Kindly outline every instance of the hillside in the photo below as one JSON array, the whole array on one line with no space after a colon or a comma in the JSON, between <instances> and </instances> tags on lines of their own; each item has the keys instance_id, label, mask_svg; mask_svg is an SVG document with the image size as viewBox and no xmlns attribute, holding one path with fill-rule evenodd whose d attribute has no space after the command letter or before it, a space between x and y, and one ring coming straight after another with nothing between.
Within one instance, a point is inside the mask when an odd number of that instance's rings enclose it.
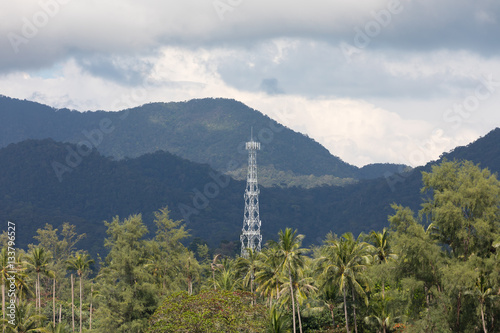
<instances>
[{"instance_id":1,"label":"hillside","mask_svg":"<svg viewBox=\"0 0 500 333\"><path fill-rule=\"evenodd\" d=\"M399 166L382 164L359 169L330 154L328 150L312 139L283 126L258 111L252 109L237 101L225 99L204 99L175 103L154 103L118 112L80 112L64 109L58 110L41 104L4 97L0 97L0 147L28 139L40 139L51 138L57 141L91 145L104 155L119 159L126 157L133 158L160 150L164 150L198 163L205 163L222 172L231 172L232 176L243 180L247 156L243 144L249 139L252 127L256 138L263 145L258 158L259 166L263 167L261 175L263 184L268 185L278 184L282 186L329 185L341 185L352 183L355 179L376 178L397 170Z\"/></svg>"},{"instance_id":2,"label":"hillside","mask_svg":"<svg viewBox=\"0 0 500 333\"><path fill-rule=\"evenodd\" d=\"M222 240L238 240L242 225L244 182L232 180L216 172L207 165L194 163L166 152L159 151L136 158L114 161L101 155L95 150L77 161L74 154L79 148L75 145L56 142L51 139L29 140L10 145L0 150L0 219L15 221L24 232L18 234L18 244L25 247L36 230L48 223L58 226L64 222L75 224L79 232L85 232L89 236L82 244L93 252L102 251L102 241L105 236L105 229L102 221L111 219L115 215L125 217L131 214L142 213L147 221L151 222L152 212L168 204L175 219L185 219L193 234L206 240L214 247ZM275 234L284 224L300 225L304 220L304 216L321 216L321 211L316 211L312 203L318 200L319 192L311 192L301 189L262 188L262 199L261 212L266 218L265 238ZM205 189L207 184L222 183L215 194L206 194L210 199L199 199L202 192L211 191ZM331 195L340 195L341 187L334 187L328 197L330 202L336 202L340 197L333 199ZM310 224L311 232L317 233L315 225Z\"/></svg>"},{"instance_id":3,"label":"hillside","mask_svg":"<svg viewBox=\"0 0 500 333\"><path fill-rule=\"evenodd\" d=\"M30 241L36 229L49 222L56 227L66 221L76 225L79 232L86 232L89 236L82 244L93 252L102 252L102 240L105 236L105 229L102 221L117 215L124 217L134 213L142 213L151 230L151 213L168 204L175 219L184 219L194 237L200 237L216 247L223 240L238 241L242 225L244 182L229 179L217 173L207 165L198 164L178 157L167 152L156 152L133 159L114 161L101 155L95 150L67 169L59 169L59 178L53 166L67 165L66 160L78 147L71 144L64 144L47 139L43 140L29 140L0 149L0 219L15 221L23 232L18 233L19 246L24 246ZM321 186L312 189L298 188L262 187L260 198L263 240L274 237L281 228L292 227L307 235L305 245L318 243L329 230L339 234L348 231L356 233L382 229L387 223L387 216L392 213L390 204L396 202L418 210L421 202L421 171L431 169L429 164L403 175L396 175L386 179L366 180L342 187ZM450 160L457 158L469 159L495 172L500 172L500 129L496 129L484 137L465 147L460 147L443 156Z\"/></svg>"}]
</instances>

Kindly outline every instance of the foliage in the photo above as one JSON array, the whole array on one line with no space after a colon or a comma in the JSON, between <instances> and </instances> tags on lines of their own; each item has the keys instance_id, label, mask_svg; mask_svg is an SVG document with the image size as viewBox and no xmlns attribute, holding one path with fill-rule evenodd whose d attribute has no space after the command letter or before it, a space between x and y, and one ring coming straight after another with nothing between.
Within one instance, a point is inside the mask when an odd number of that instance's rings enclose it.
<instances>
[{"instance_id":1,"label":"foliage","mask_svg":"<svg viewBox=\"0 0 500 333\"><path fill-rule=\"evenodd\" d=\"M238 240L241 226L233 222L241 219L242 192L245 186L244 182L225 178L215 198L207 198L204 193L205 185L215 183L214 176L219 174L207 166L188 161L166 152L156 152L138 157L116 161L93 152L83 158L79 164L64 174L63 179L60 183L52 166L53 162L65 163L69 150L78 151L78 146L46 139L25 141L0 149L0 220L18 221L23 224L23 232L17 234L17 244L24 249L31 241L37 229L43 229L47 222L53 225L61 241L63 225L66 221L75 226L75 232L88 235L77 243L95 258L99 254L105 258L108 250L102 246L107 229L101 222L116 215L127 216L141 212L148 230L155 232L154 212L168 204L174 221L183 219L193 236L202 238L213 249L223 240ZM390 204L396 202L417 212L422 201L419 192L422 185L421 171L431 172L430 164L402 175L374 180L366 180L343 187L320 186L311 189L295 188L262 187L260 204L263 226L262 230L264 239L275 239L279 230L289 227L309 236L304 241L304 246L318 244L331 229L340 234L351 232L355 235L373 230L382 230L386 225L386 218L391 213ZM500 138L500 128L474 144L474 163L479 163L493 172L500 171L500 145L492 145ZM206 208L197 209L192 203L198 193L195 189L208 199ZM478 155L477 150L484 151L483 142L488 145L488 154ZM205 201L198 199L199 207L205 207ZM181 207L194 209L183 213ZM468 150L462 148L461 152L464 156Z\"/></svg>"},{"instance_id":2,"label":"foliage","mask_svg":"<svg viewBox=\"0 0 500 333\"><path fill-rule=\"evenodd\" d=\"M325 285L331 284L333 285L337 284L338 290L343 297L345 321L347 332L350 332L347 305L347 296L350 289L354 299L355 293L359 295L367 301L365 288L368 287L364 272L371 261L369 254L369 244L355 239L351 232L343 235L338 239L330 233L325 240L325 245L322 250L321 257L317 258L318 266L317 270L320 277ZM353 308L354 323L356 326L355 308Z\"/></svg>"},{"instance_id":3,"label":"foliage","mask_svg":"<svg viewBox=\"0 0 500 333\"><path fill-rule=\"evenodd\" d=\"M303 268L305 261L305 255L308 250L301 247L304 236L305 235L297 234L297 230L293 231L289 228L286 228L285 231L280 230L279 235L279 242L270 242L270 246L275 248L275 252L273 253L276 257L277 261L282 273L288 278L289 299L291 300L293 321L292 321L294 333L296 332L296 318L295 320L296 312L296 293L293 282L292 277L297 274ZM299 326L300 324L300 312L297 312L299 320Z\"/></svg>"},{"instance_id":4,"label":"foliage","mask_svg":"<svg viewBox=\"0 0 500 333\"><path fill-rule=\"evenodd\" d=\"M86 251L76 250L76 242L81 238L71 224L55 229L49 224L37 231L36 245L30 244L28 254L20 249L16 253L16 295L20 301L16 310L22 320L14 331L68 331L71 307L67 273L59 271L61 266L76 271L80 278L81 299L75 301L81 310L82 331L91 326L94 331L127 332L226 332L274 332L296 330L307 332L345 331L374 332L494 332L500 313L500 253L499 210L500 184L489 171L467 162L445 162L423 175L425 204L418 213L400 204L392 204L393 213L389 217L390 228L363 234L356 238L349 232L339 236L329 232L323 239L323 245L310 249L302 247L304 236L291 228L279 231L276 241L269 241L258 254L250 251L248 258L232 258L214 251L200 239L192 242L199 259L183 245L189 238L186 223L173 219L167 207L153 213L149 225L156 226L154 234L149 234L142 215L132 215L122 220L118 216L105 224L108 237L104 243L109 252L104 261L99 260L98 274L94 277L87 268L93 259ZM8 291L8 254L3 247L0 259L5 298ZM53 307L61 309L61 316L57 321ZM49 283L54 276L58 284ZM5 233L0 240L5 245Z\"/></svg>"},{"instance_id":5,"label":"foliage","mask_svg":"<svg viewBox=\"0 0 500 333\"><path fill-rule=\"evenodd\" d=\"M210 290L201 292L197 295L189 295L185 292L176 293L166 298L149 321L150 327L148 332L154 333L179 332L193 333L200 332L206 333L213 332L264 332L265 326L265 309L261 306L251 306L250 301L252 297L250 294L242 293L237 293L221 290L214 291Z\"/></svg>"},{"instance_id":6,"label":"foliage","mask_svg":"<svg viewBox=\"0 0 500 333\"><path fill-rule=\"evenodd\" d=\"M71 331L66 324L62 323L58 323L54 325L51 321L46 328L46 332L51 333L68 333Z\"/></svg>"},{"instance_id":7,"label":"foliage","mask_svg":"<svg viewBox=\"0 0 500 333\"><path fill-rule=\"evenodd\" d=\"M284 171L282 170L277 170L274 165L264 166L259 166L259 184L266 187L277 186L284 188L289 187L295 187L312 188L320 186L344 186L358 182L355 178L344 178L336 177L330 174L318 176L313 174L306 175L296 174L289 170ZM247 169L245 166L237 170L226 172L233 178L239 180L246 180ZM382 174L377 174L376 176L368 178L376 178Z\"/></svg>"},{"instance_id":8,"label":"foliage","mask_svg":"<svg viewBox=\"0 0 500 333\"><path fill-rule=\"evenodd\" d=\"M438 166L433 166L431 173L423 172L423 180L424 186L423 191L432 190L432 197L423 206L422 213L427 214L432 222L432 231L440 242L449 246L453 256L467 258L472 254L484 256L489 254L491 245L497 236L496 232L500 226L500 183L488 169L481 169L469 161L460 162L456 161L445 161Z\"/></svg>"},{"instance_id":9,"label":"foliage","mask_svg":"<svg viewBox=\"0 0 500 333\"><path fill-rule=\"evenodd\" d=\"M96 316L100 322L101 327L106 330L116 332L141 331L145 329L148 317L153 313L157 306L158 296L152 276L143 268L147 254L146 242L142 237L148 233L140 215L134 215L122 221L116 216L111 222L105 222L109 236L106 240L106 246L111 249L100 271L100 277L98 281L100 297Z\"/></svg>"},{"instance_id":10,"label":"foliage","mask_svg":"<svg viewBox=\"0 0 500 333\"><path fill-rule=\"evenodd\" d=\"M90 267L94 262L87 253L78 252L74 256L67 260L67 265L68 263L67 269L71 271L76 271L80 281L79 286L80 306L79 310L79 314L80 332L82 332L83 318L82 305L83 307L83 279L84 275L90 268Z\"/></svg>"},{"instance_id":11,"label":"foliage","mask_svg":"<svg viewBox=\"0 0 500 333\"><path fill-rule=\"evenodd\" d=\"M440 331L469 332L481 326L485 333L493 324L494 315L486 315L484 303L489 288L499 280L496 278L498 262L494 265L497 255L494 245L499 236L500 182L486 169L482 169L470 162L445 161L439 165L433 167L431 173L423 173L423 192L430 191L430 195L416 219L410 209L394 205L395 213L389 220L394 231L395 248L399 255L399 260L394 273L402 282L401 286L409 291L406 314L413 322L408 331ZM424 217L428 219L429 224L426 229L423 224Z\"/></svg>"},{"instance_id":12,"label":"foliage","mask_svg":"<svg viewBox=\"0 0 500 333\"><path fill-rule=\"evenodd\" d=\"M15 317L14 324L10 323L8 318L1 321L6 324L6 332L12 333L44 332L45 328L40 324L45 318L43 315L37 314L34 308L32 303L22 302L16 305L15 312Z\"/></svg>"},{"instance_id":13,"label":"foliage","mask_svg":"<svg viewBox=\"0 0 500 333\"><path fill-rule=\"evenodd\" d=\"M287 330L290 325L287 317L284 313L284 311L279 308L275 303L268 309L268 321L266 327L266 333L280 333L287 332Z\"/></svg>"}]
</instances>

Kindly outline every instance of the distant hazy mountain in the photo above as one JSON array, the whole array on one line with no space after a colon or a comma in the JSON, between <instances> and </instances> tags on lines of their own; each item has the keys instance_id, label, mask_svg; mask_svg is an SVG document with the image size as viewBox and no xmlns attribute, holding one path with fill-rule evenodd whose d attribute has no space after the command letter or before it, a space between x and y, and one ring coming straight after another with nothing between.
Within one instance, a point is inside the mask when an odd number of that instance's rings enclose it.
<instances>
[{"instance_id":1,"label":"distant hazy mountain","mask_svg":"<svg viewBox=\"0 0 500 333\"><path fill-rule=\"evenodd\" d=\"M193 235L207 240L214 247L222 240L237 241L242 228L244 182L231 179L211 169L208 165L191 162L166 152L157 152L130 159L114 161L101 155L96 151L87 151L76 145L47 140L28 140L0 149L0 221L14 220L19 227L18 244L23 247L30 241L36 229L49 222L56 227L66 221L75 224L80 232L86 232L88 236L83 245L94 253L103 251L102 242L105 236L105 228L102 222L118 214L122 218L135 213L142 213L151 231L152 212L168 204L174 218L185 220ZM310 189L298 188L261 187L260 208L264 241L275 237L278 231L286 227L296 228L306 236L305 245L321 242L327 232L332 231L338 234L348 231L358 233L362 231L379 230L387 225L387 216L392 213L390 204L396 202L418 210L421 202L421 171L430 169L430 163L424 167L415 169L405 174L370 180L362 180L355 184L342 187L334 186L323 186ZM457 148L442 157L449 159L469 159L494 172L500 171L500 129L496 129L468 146Z\"/></svg>"},{"instance_id":2,"label":"distant hazy mountain","mask_svg":"<svg viewBox=\"0 0 500 333\"><path fill-rule=\"evenodd\" d=\"M260 177L264 185L280 184L310 187L323 184L344 185L358 179L377 178L402 168L398 165L384 164L372 165L359 169L330 154L328 150L312 139L285 127L261 113L233 100L223 99L205 99L174 103L154 103L118 112L81 112L53 108L33 102L0 97L0 147L25 140L51 138L57 141L70 142L95 148L104 155L120 159L126 157L132 158L160 150L164 150L198 163L205 163L222 172L230 171L233 177L243 179L247 156L244 150L244 142L249 140L252 127L255 139L261 142L262 148L258 155L258 162L261 169Z\"/></svg>"}]
</instances>

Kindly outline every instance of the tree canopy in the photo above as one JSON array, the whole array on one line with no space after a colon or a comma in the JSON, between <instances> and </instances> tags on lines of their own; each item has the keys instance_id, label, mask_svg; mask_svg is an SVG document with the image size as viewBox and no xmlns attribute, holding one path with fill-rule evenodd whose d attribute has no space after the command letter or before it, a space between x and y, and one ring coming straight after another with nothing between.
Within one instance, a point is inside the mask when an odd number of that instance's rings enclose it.
<instances>
[{"instance_id":1,"label":"tree canopy","mask_svg":"<svg viewBox=\"0 0 500 333\"><path fill-rule=\"evenodd\" d=\"M104 259L92 256L78 247L82 238L69 223L55 229L51 224L39 229L28 251L20 250L13 256L9 255L7 234L2 234L2 323L7 331L67 331L77 320L83 329L114 332L314 332L494 332L500 313L500 228L500 184L495 175L470 162L446 161L423 173L422 193L426 201L419 212L394 202L388 221L390 227L357 236L349 232L338 235L332 232L325 235L320 246L303 247L304 235L291 228L283 229L259 251L244 258L228 256L224 248L212 249L199 239L193 239L191 246L185 247L191 238L185 222L171 218L168 207L160 208L148 223L157 227L151 234L142 215L137 214L104 222L107 233L105 244L109 252ZM8 321L11 286L18 300L15 314L25 321L12 324ZM79 276L80 296L75 299L69 282L73 271ZM15 278L11 277L8 266L13 259L17 268Z\"/></svg>"}]
</instances>

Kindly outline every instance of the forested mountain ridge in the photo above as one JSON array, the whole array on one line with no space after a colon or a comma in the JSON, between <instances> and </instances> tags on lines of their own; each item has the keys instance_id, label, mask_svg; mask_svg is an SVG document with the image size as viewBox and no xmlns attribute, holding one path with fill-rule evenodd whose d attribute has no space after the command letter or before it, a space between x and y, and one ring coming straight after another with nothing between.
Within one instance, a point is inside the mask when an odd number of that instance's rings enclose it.
<instances>
[{"instance_id":1,"label":"forested mountain ridge","mask_svg":"<svg viewBox=\"0 0 500 333\"><path fill-rule=\"evenodd\" d=\"M132 158L160 150L164 150L198 163L205 163L222 172L233 171L232 176L240 174L246 164L247 156L243 145L250 137L251 126L253 130L255 139L261 142L262 146L258 159L259 166L263 167L261 177L264 185L280 184L284 186L288 185L311 186L325 184L341 185L352 182L356 179L377 178L388 172L394 173L401 169L400 165L386 164L368 165L361 169L347 163L329 153L327 149L312 139L283 126L256 110L234 100L209 98L176 103L153 103L117 112L81 112L64 109L55 109L38 103L14 99L0 96L0 147L28 139L40 139L51 138L57 141L89 144L96 148L101 154L119 159L126 157Z\"/></svg>"},{"instance_id":2,"label":"forested mountain ridge","mask_svg":"<svg viewBox=\"0 0 500 333\"><path fill-rule=\"evenodd\" d=\"M142 212L146 220L151 221L152 213L160 207L169 206L175 219L184 219L193 235L201 237L214 246L222 240L237 241L242 227L244 182L234 180L215 171L205 164L197 164L163 151L147 154L137 158L114 161L101 155L95 150L78 160L74 154L79 150L76 145L56 142L51 139L29 140L14 144L0 150L0 219L15 221L22 227L23 232L18 234L18 245L25 246L37 229L48 223L58 226L65 222L76 225L79 233L85 232L89 237L81 243L89 249L95 246L101 246L105 233L103 220L109 220L115 215L126 216ZM303 223L304 214L313 217L321 211L314 213L312 204L323 187L314 192L300 188L285 189L277 188L261 188L261 213L266 215L267 226L263 232L267 237L277 231L286 221L297 226ZM339 195L342 187L333 187L328 196L331 202L338 202L331 195ZM219 184L215 194L207 194L207 184ZM302 227L309 228L309 222ZM310 228L314 228L314 223L310 223Z\"/></svg>"},{"instance_id":3,"label":"forested mountain ridge","mask_svg":"<svg viewBox=\"0 0 500 333\"><path fill-rule=\"evenodd\" d=\"M0 149L0 219L16 221L24 232L18 234L19 245L24 246L29 242L37 229L49 223L57 227L66 222L76 225L79 232L85 232L89 236L81 243L92 252L102 251L102 240L105 236L104 220L108 220L117 215L122 217L141 212L146 222L152 221L152 213L167 204L174 219L184 219L193 236L203 238L213 247L223 240L238 242L242 226L244 182L231 179L213 170L207 165L198 164L161 151L141 156L137 158L114 161L101 155L96 151L88 152L79 161L73 157L79 146L46 140L29 140ZM366 180L342 187L324 186L309 189L299 188L261 187L260 208L264 241L274 237L281 228L292 227L307 235L305 245L319 243L330 230L338 234L349 231L356 234L363 231L380 230L387 225L387 216L392 213L391 204L396 203L418 210L422 202L420 190L422 183L421 171L430 171L430 166L438 161L405 174L372 180ZM500 172L500 129L496 129L484 137L465 147L459 147L442 156L448 160L459 159L468 159L496 173Z\"/></svg>"}]
</instances>

